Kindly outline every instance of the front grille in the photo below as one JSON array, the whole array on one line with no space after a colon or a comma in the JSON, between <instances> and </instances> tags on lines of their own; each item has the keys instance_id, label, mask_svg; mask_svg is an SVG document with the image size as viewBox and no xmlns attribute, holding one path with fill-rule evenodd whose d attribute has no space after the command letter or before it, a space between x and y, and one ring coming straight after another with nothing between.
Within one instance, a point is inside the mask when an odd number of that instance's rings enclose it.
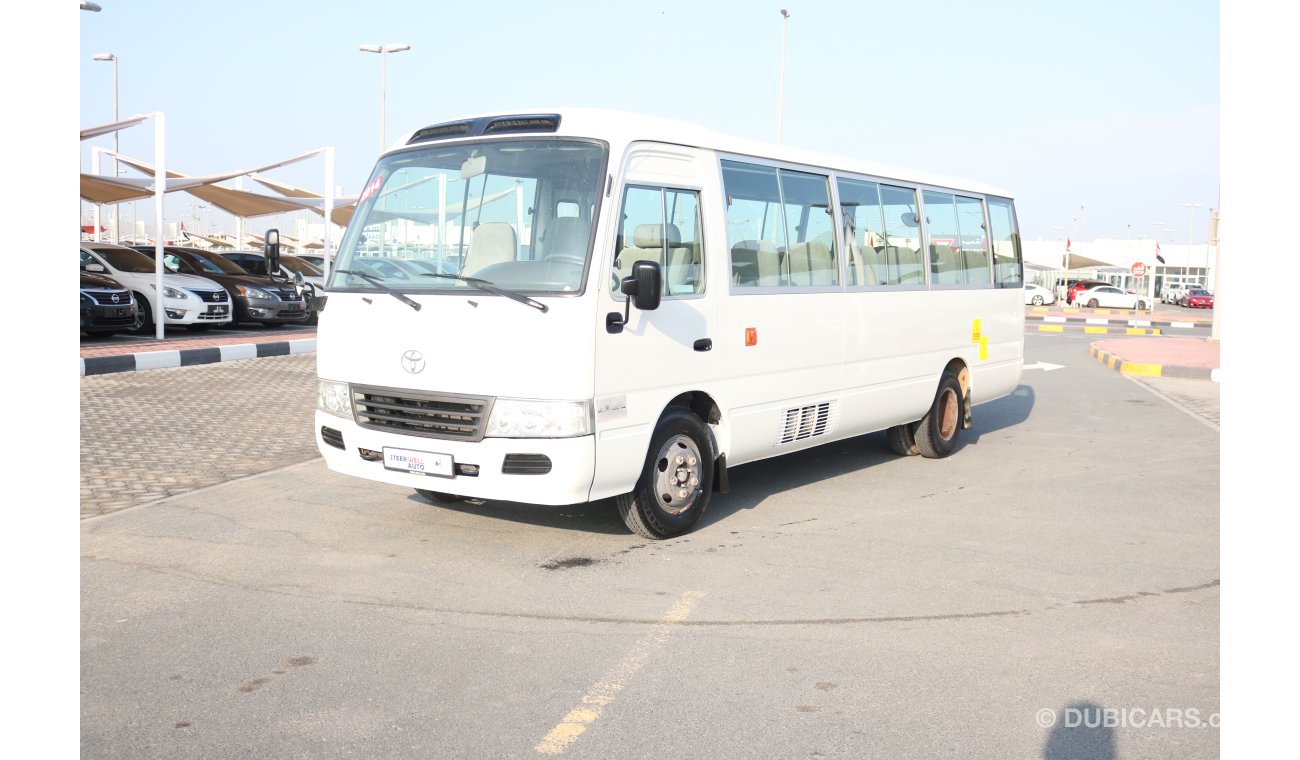
<instances>
[{"instance_id":1,"label":"front grille","mask_svg":"<svg viewBox=\"0 0 1300 760\"><path fill-rule=\"evenodd\" d=\"M229 301L228 293L224 290L211 291L203 290L192 290L204 303L225 303Z\"/></svg>"},{"instance_id":2,"label":"front grille","mask_svg":"<svg viewBox=\"0 0 1300 760\"><path fill-rule=\"evenodd\" d=\"M273 293L283 301L292 302L297 302L302 301L302 296L294 289L272 288L271 291Z\"/></svg>"},{"instance_id":3,"label":"front grille","mask_svg":"<svg viewBox=\"0 0 1300 760\"><path fill-rule=\"evenodd\" d=\"M357 423L363 427L439 439L477 441L482 439L492 403L490 398L470 397L423 393L406 390L359 386L353 386L352 395Z\"/></svg>"},{"instance_id":4,"label":"front grille","mask_svg":"<svg viewBox=\"0 0 1300 760\"><path fill-rule=\"evenodd\" d=\"M113 305L122 306L128 305L131 301L131 294L127 291L82 291L92 298L98 305L115 306Z\"/></svg>"}]
</instances>

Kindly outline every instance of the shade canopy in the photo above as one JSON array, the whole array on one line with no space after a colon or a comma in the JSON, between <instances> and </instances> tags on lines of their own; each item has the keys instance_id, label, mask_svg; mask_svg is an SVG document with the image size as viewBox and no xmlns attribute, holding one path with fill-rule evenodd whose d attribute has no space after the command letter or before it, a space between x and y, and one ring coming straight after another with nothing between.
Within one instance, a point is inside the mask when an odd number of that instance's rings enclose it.
<instances>
[{"instance_id":1,"label":"shade canopy","mask_svg":"<svg viewBox=\"0 0 1300 760\"><path fill-rule=\"evenodd\" d=\"M320 154L320 149L296 157L254 168L221 174L192 177L173 171L167 171L166 192L184 191L237 217L250 218L304 210L309 210L323 215L324 199L307 191L260 177L252 177L258 182L274 189L288 188L294 191L294 197L265 195L221 186L218 183L295 163ZM145 198L153 194L154 178L124 178L82 173L81 178L81 197L89 202L101 204L117 203ZM353 197L339 199L332 215L334 223L345 227L350 220L352 209L348 204L356 204ZM109 151L108 155L146 175L155 175L154 165Z\"/></svg>"},{"instance_id":2,"label":"shade canopy","mask_svg":"<svg viewBox=\"0 0 1300 760\"><path fill-rule=\"evenodd\" d=\"M1101 267L1115 267L1114 263L1106 262L1075 253L1063 254L1063 266L1068 267L1068 271L1075 271L1083 269L1091 269Z\"/></svg>"},{"instance_id":3,"label":"shade canopy","mask_svg":"<svg viewBox=\"0 0 1300 760\"><path fill-rule=\"evenodd\" d=\"M81 130L80 135L80 140L83 141L114 132L136 125L150 118L150 115L138 115L127 119Z\"/></svg>"}]
</instances>

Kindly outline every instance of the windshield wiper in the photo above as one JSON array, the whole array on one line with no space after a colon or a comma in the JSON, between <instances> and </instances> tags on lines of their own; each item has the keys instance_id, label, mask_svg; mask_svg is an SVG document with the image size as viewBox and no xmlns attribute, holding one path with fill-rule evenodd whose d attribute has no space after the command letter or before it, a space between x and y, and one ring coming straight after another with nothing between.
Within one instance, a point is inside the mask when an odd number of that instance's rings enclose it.
<instances>
[{"instance_id":1,"label":"windshield wiper","mask_svg":"<svg viewBox=\"0 0 1300 760\"><path fill-rule=\"evenodd\" d=\"M449 274L428 272L421 275L423 276L454 280L466 283L478 289L495 294L537 309L544 313L550 309L547 305L527 296L497 287L491 282L477 278Z\"/></svg>"},{"instance_id":2,"label":"windshield wiper","mask_svg":"<svg viewBox=\"0 0 1300 760\"><path fill-rule=\"evenodd\" d=\"M422 308L421 304L411 299L401 292L386 285L379 279L367 273L352 270L338 269L334 271L359 277L369 282L382 291L392 296L398 300L418 311Z\"/></svg>"}]
</instances>

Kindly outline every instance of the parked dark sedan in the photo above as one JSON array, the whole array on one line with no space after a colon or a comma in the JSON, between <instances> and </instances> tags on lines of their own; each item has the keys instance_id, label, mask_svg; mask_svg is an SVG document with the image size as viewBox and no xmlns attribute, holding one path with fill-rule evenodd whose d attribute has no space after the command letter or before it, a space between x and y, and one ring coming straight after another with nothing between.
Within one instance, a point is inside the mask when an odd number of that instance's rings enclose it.
<instances>
[{"instance_id":1,"label":"parked dark sedan","mask_svg":"<svg viewBox=\"0 0 1300 760\"><path fill-rule=\"evenodd\" d=\"M202 276L219 283L229 292L233 300L234 310L232 325L244 322L258 322L269 326L289 323L300 324L308 321L309 313L303 297L296 290L292 282L252 274L215 252L179 246L167 246L163 248L164 266L172 272ZM154 251L153 247L141 246L136 249L152 258Z\"/></svg>"},{"instance_id":2,"label":"parked dark sedan","mask_svg":"<svg viewBox=\"0 0 1300 760\"><path fill-rule=\"evenodd\" d=\"M130 290L112 278L103 275L82 271L80 285L80 302L81 332L91 335L109 335L134 329L138 319L138 308Z\"/></svg>"}]
</instances>

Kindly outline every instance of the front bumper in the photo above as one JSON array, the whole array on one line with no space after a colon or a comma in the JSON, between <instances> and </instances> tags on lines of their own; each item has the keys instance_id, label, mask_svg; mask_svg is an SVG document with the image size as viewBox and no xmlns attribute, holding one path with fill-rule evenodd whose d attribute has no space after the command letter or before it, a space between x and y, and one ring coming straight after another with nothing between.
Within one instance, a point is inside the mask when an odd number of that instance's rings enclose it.
<instances>
[{"instance_id":1,"label":"front bumper","mask_svg":"<svg viewBox=\"0 0 1300 760\"><path fill-rule=\"evenodd\" d=\"M136 306L134 302L120 305L95 305L81 309L81 330L124 330L133 327L137 318L138 311Z\"/></svg>"},{"instance_id":2,"label":"front bumper","mask_svg":"<svg viewBox=\"0 0 1300 760\"><path fill-rule=\"evenodd\" d=\"M595 436L554 439L522 439L486 438L478 442L470 442L406 436L361 427L354 422L318 411L315 415L314 435L319 450L330 470L357 477L414 489L424 489L475 498L545 505L565 505L588 501L594 476L595 458ZM381 455L385 447L422 451L450 456L457 466L457 473L450 478L387 469ZM540 455L549 460L549 471L535 474L507 473L507 456L513 461L529 455ZM466 475L460 471L464 465L477 468L477 475ZM327 429L328 441L322 436L322 428Z\"/></svg>"},{"instance_id":3,"label":"front bumper","mask_svg":"<svg viewBox=\"0 0 1300 760\"><path fill-rule=\"evenodd\" d=\"M301 323L307 320L309 313L304 302L288 302L277 299L243 299L243 312L247 321L267 323Z\"/></svg>"},{"instance_id":4,"label":"front bumper","mask_svg":"<svg viewBox=\"0 0 1300 760\"><path fill-rule=\"evenodd\" d=\"M167 325L222 324L230 322L232 309L230 302L218 303L209 303L188 299L178 299L166 298L162 301Z\"/></svg>"}]
</instances>

